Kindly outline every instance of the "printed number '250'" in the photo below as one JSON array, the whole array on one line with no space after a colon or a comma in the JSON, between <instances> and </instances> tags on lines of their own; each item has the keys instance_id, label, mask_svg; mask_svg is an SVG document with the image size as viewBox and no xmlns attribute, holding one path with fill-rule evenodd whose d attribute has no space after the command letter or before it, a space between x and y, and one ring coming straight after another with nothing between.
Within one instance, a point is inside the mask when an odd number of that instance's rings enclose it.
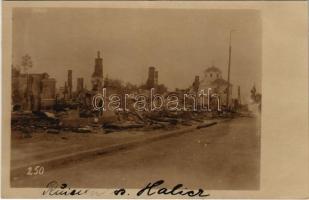
<instances>
[{"instance_id":1,"label":"printed number '250'","mask_svg":"<svg viewBox=\"0 0 309 200\"><path fill-rule=\"evenodd\" d=\"M28 175L32 176L33 175L43 175L44 173L44 167L42 166L37 166L33 167L28 167L27 174Z\"/></svg>"}]
</instances>

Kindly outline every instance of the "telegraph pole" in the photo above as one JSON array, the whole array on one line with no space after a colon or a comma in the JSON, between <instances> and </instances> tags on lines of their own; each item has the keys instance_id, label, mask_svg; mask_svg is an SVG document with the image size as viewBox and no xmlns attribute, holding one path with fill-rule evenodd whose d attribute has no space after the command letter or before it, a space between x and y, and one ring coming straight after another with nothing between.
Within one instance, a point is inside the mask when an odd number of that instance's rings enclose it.
<instances>
[{"instance_id":1,"label":"telegraph pole","mask_svg":"<svg viewBox=\"0 0 309 200\"><path fill-rule=\"evenodd\" d=\"M232 36L232 32L236 30L230 30L229 45L229 53L228 68L228 82L227 93L227 97L226 101L227 109L229 109L229 105L230 91L230 77L231 63L231 59L232 47L231 42Z\"/></svg>"}]
</instances>

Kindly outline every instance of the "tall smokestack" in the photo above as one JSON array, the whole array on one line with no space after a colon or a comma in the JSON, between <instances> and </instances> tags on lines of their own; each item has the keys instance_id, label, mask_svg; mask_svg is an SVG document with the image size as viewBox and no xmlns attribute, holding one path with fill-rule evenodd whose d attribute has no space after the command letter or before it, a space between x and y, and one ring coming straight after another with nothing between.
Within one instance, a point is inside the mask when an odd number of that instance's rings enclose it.
<instances>
[{"instance_id":1,"label":"tall smokestack","mask_svg":"<svg viewBox=\"0 0 309 200\"><path fill-rule=\"evenodd\" d=\"M241 103L241 97L240 86L238 86L238 101L240 105Z\"/></svg>"},{"instance_id":2,"label":"tall smokestack","mask_svg":"<svg viewBox=\"0 0 309 200\"><path fill-rule=\"evenodd\" d=\"M68 94L69 98L72 98L72 70L68 70Z\"/></svg>"}]
</instances>

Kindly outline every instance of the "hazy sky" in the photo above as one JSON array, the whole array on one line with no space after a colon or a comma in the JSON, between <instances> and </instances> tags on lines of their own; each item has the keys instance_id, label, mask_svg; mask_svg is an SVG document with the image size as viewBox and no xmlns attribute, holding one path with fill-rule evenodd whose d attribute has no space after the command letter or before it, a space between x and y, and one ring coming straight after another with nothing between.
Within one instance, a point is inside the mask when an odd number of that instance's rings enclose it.
<instances>
[{"instance_id":1,"label":"hazy sky","mask_svg":"<svg viewBox=\"0 0 309 200\"><path fill-rule=\"evenodd\" d=\"M21 64L21 57L27 53L32 57L33 67L30 72L37 73L46 72L57 80L57 87L63 86L66 79L68 69L73 69L73 87L76 88L76 77L84 77L87 87L91 88L90 79L91 75L94 70L94 59L99 49L103 58L103 73L111 78L116 78L128 82L139 84L146 81L149 66L155 66L159 72L159 83L164 83L169 89L180 88L185 88L192 84L195 75L203 76L203 71L213 64L223 71L223 78L227 79L229 30L233 29L237 30L232 37L232 56L231 81L235 89L240 84L243 96L247 96L254 82L260 92L261 84L261 22L259 12L254 10L214 10L198 9L194 10L188 9L129 9L73 8L18 8L13 10L13 65Z\"/></svg>"}]
</instances>

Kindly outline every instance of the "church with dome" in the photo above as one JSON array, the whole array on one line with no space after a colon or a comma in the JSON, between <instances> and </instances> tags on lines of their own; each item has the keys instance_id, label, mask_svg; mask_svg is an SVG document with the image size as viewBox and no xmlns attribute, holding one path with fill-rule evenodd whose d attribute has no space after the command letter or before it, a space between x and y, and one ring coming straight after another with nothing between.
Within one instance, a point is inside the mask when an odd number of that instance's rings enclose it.
<instances>
[{"instance_id":1,"label":"church with dome","mask_svg":"<svg viewBox=\"0 0 309 200\"><path fill-rule=\"evenodd\" d=\"M221 105L226 105L227 91L229 82L222 78L222 71L218 68L214 66L208 67L210 68L205 69L199 85L199 89L200 91L203 90L206 92L210 87L211 89L211 93L214 94L218 94L220 99ZM232 85L231 83L229 88L230 92L230 98L229 102L231 102L232 92Z\"/></svg>"}]
</instances>

